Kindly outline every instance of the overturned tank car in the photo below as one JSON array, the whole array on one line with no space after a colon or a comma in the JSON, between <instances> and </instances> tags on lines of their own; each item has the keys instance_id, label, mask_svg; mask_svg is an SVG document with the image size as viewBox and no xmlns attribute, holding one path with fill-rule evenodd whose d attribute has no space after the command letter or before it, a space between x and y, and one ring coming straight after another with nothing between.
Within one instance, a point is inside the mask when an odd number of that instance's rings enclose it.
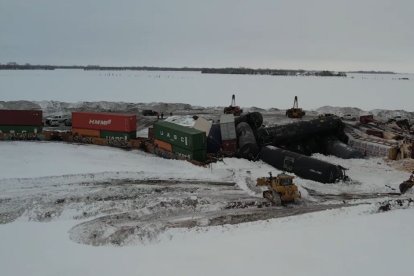
<instances>
[{"instance_id":1,"label":"overturned tank car","mask_svg":"<svg viewBox=\"0 0 414 276\"><path fill-rule=\"evenodd\" d=\"M346 179L345 170L342 166L336 165L323 161L286 150L281 149L273 146L264 146L260 152L260 159L266 163L280 170L293 173L300 177L323 183L334 183L338 181Z\"/></svg>"}]
</instances>

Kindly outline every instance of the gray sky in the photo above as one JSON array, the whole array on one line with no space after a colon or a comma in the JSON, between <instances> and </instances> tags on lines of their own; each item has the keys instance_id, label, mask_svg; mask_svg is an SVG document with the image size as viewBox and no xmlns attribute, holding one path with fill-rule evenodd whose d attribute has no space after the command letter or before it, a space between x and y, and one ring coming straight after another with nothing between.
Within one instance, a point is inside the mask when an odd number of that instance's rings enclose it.
<instances>
[{"instance_id":1,"label":"gray sky","mask_svg":"<svg viewBox=\"0 0 414 276\"><path fill-rule=\"evenodd\" d=\"M46 64L76 64L173 66L199 66L208 67L238 66L261 68L291 68L345 70L391 70L401 72L414 72L414 1L410 0L301 0L257 0L253 1L221 0L63 0L0 0L0 63L15 61L19 63Z\"/></svg>"}]
</instances>

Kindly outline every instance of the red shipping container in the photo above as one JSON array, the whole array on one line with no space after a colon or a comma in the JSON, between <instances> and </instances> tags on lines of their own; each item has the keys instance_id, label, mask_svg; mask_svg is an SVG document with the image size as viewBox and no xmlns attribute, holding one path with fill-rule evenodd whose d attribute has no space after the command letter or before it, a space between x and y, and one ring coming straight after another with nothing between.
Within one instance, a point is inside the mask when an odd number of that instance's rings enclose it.
<instances>
[{"instance_id":1,"label":"red shipping container","mask_svg":"<svg viewBox=\"0 0 414 276\"><path fill-rule=\"evenodd\" d=\"M137 119L135 114L106 113L84 112L72 112L72 128L103 130L123 132L131 132L136 131L137 125Z\"/></svg>"},{"instance_id":2,"label":"red shipping container","mask_svg":"<svg viewBox=\"0 0 414 276\"><path fill-rule=\"evenodd\" d=\"M41 126L43 125L42 118L42 111L40 110L0 110L0 125L4 125L25 126Z\"/></svg>"},{"instance_id":3,"label":"red shipping container","mask_svg":"<svg viewBox=\"0 0 414 276\"><path fill-rule=\"evenodd\" d=\"M232 139L234 140L228 140L222 141L222 145L221 147L223 151L228 152L235 153L237 149L237 139Z\"/></svg>"}]
</instances>

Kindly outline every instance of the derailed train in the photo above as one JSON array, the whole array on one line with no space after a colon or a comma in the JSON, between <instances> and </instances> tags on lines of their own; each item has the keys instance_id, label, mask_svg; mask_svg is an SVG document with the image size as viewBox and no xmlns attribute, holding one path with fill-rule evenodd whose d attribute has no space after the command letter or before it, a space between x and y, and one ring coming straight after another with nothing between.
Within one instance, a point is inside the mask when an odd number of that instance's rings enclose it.
<instances>
[{"instance_id":1,"label":"derailed train","mask_svg":"<svg viewBox=\"0 0 414 276\"><path fill-rule=\"evenodd\" d=\"M260 159L281 170L292 172L301 177L325 183L332 183L345 177L344 171L342 167L325 162L306 156L316 152L335 155L344 158L359 158L363 156L339 140L344 138L342 121L336 117L321 117L317 119L290 124L271 127L266 128L262 127L263 118L260 112L252 112L235 118L234 125L237 136L237 153L239 157L254 160ZM140 148L169 158L188 159L206 163L206 152L217 152L224 147L220 137L220 129L219 125L213 125L205 141L206 136L191 129L178 129L174 126L174 136L180 136L177 131L187 137L184 142L197 138L193 141L201 141L197 147L184 144L178 144L174 141L165 140L164 142L169 142L170 150L166 150L157 143L135 137L136 133L136 116L122 115L120 118L129 124L119 124L123 129L113 129L112 124L120 114L100 114L106 118L91 121L89 117L82 121L88 124L80 127L91 132L91 122L100 124L95 136L79 134L76 122L76 116L74 116L72 131L68 133L41 131L41 112L34 112L24 113L31 120L35 113L37 121L30 121L20 122L13 117L13 123L24 124L30 123L39 125L40 131L31 133L26 131L21 133L14 132L9 134L4 132L10 128L9 122L3 120L3 130L0 134L2 139L30 139L61 140L69 142L78 142L129 148ZM20 111L13 111L17 114L24 114ZM10 115L1 117L11 119ZM158 135L155 139L162 140ZM112 131L109 138L108 131ZM15 125L12 129L18 129Z\"/></svg>"},{"instance_id":2,"label":"derailed train","mask_svg":"<svg viewBox=\"0 0 414 276\"><path fill-rule=\"evenodd\" d=\"M344 126L341 120L335 116L324 116L308 121L301 121L296 123L264 128L257 124L257 117L251 115L246 117L256 119L253 123L248 124L248 119L239 119L239 123L236 127L238 136L239 150L239 156L245 158L252 160L256 160L260 159L278 169L294 173L300 177L324 183L333 183L346 178L345 172L345 168L307 156L317 152L330 155L334 155L343 158L363 158L363 155L350 147L340 140L346 140L343 130Z\"/></svg>"}]
</instances>

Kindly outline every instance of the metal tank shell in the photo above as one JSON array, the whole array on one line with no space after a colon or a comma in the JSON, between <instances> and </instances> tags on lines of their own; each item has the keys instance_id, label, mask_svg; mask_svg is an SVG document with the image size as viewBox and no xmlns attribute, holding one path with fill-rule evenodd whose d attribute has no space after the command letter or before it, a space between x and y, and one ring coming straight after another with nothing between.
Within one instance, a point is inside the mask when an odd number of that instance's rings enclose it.
<instances>
[{"instance_id":1,"label":"metal tank shell","mask_svg":"<svg viewBox=\"0 0 414 276\"><path fill-rule=\"evenodd\" d=\"M252 113L247 113L235 118L235 125L237 126L239 123L244 122L248 123L253 130L255 130L261 127L263 123L263 117L261 113L259 112L250 112Z\"/></svg>"},{"instance_id":2,"label":"metal tank shell","mask_svg":"<svg viewBox=\"0 0 414 276\"><path fill-rule=\"evenodd\" d=\"M314 135L333 135L343 132L344 125L339 117L333 116L328 116L315 119L308 121L302 121L294 123L283 125L258 129L257 133L258 145L277 145L289 142L306 139Z\"/></svg>"},{"instance_id":3,"label":"metal tank shell","mask_svg":"<svg viewBox=\"0 0 414 276\"><path fill-rule=\"evenodd\" d=\"M302 178L308 179L323 183L334 183L345 178L344 169L343 167L302 155L272 146L267 146L261 148L260 155L260 159L266 163L280 170L293 173Z\"/></svg>"},{"instance_id":4,"label":"metal tank shell","mask_svg":"<svg viewBox=\"0 0 414 276\"><path fill-rule=\"evenodd\" d=\"M356 158L363 159L364 155L360 152L359 151L336 139L326 139L325 146L325 154L328 155L332 155L340 158L347 159L351 159Z\"/></svg>"},{"instance_id":5,"label":"metal tank shell","mask_svg":"<svg viewBox=\"0 0 414 276\"><path fill-rule=\"evenodd\" d=\"M236 127L236 131L238 139L238 154L242 157L251 160L253 160L257 158L259 152L259 148L257 144L255 136L253 131L249 124L245 122L240 122Z\"/></svg>"}]
</instances>

